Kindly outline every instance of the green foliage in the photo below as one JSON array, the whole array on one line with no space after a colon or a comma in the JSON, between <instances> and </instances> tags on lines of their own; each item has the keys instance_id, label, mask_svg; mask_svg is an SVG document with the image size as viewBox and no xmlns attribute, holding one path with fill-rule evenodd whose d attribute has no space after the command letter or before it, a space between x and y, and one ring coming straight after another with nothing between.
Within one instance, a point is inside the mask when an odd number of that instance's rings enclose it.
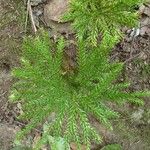
<instances>
[{"instance_id":1,"label":"green foliage","mask_svg":"<svg viewBox=\"0 0 150 150\"><path fill-rule=\"evenodd\" d=\"M91 44L95 46L96 46L98 41L97 40L99 36L100 33L103 34L102 37L105 37L104 33L112 37L116 37L118 40L120 36L119 28L123 26L133 26L137 25L137 21L138 15L134 8L135 6L140 4L141 3L145 1L143 0L93 0L71 0L70 8L70 12L66 14L64 18L65 20L69 20L73 21L73 26L77 34L78 39L81 40L85 40L86 38L87 43L85 44ZM110 40L112 39L111 37Z\"/></svg>"},{"instance_id":2,"label":"green foliage","mask_svg":"<svg viewBox=\"0 0 150 150\"><path fill-rule=\"evenodd\" d=\"M47 130L46 135L51 135L54 137L61 137L65 138L67 142L76 142L78 145L83 144L87 145L88 150L90 147L90 142L93 141L100 142L101 138L96 131L96 129L89 123L89 116L91 115L97 118L102 124L111 129L112 129L110 119L118 116L118 113L110 109L105 105L105 101L111 101L118 104L128 101L139 104L143 104L143 103L140 97L150 93L143 92L129 93L123 91L129 84L114 84L114 81L118 76L122 68L122 63L109 63L106 53L103 53L102 46L100 46L87 53L81 43L78 50L78 72L67 76L61 70L62 57L65 44L63 37L59 39L57 44L50 42L48 35L44 33L43 34L34 38L30 37L24 40L23 49L23 57L21 60L21 67L13 70L13 76L19 79L14 85L14 89L10 98L14 101L21 101L23 109L23 113L19 118L28 120L29 124L18 134L18 138L21 138L46 119L53 113L55 113L55 117L54 121L50 122ZM44 133L41 141L43 144L45 137L44 139Z\"/></svg>"},{"instance_id":3,"label":"green foliage","mask_svg":"<svg viewBox=\"0 0 150 150\"><path fill-rule=\"evenodd\" d=\"M102 124L108 128L113 129L109 120L120 115L109 108L105 103L109 101L119 105L127 101L132 103L143 104L142 97L150 95L150 92L138 92L132 93L126 92L126 88L130 85L126 83L115 83L122 69L123 64L115 62L110 64L108 58L109 51L119 39L120 36L119 27L125 25L129 26L137 24L137 15L133 8L134 5L143 1L139 0L129 0L128 2L125 0L110 1L82 0L72 0L70 13L66 17L66 19L73 20L73 24L76 31L78 39L77 46L77 67L76 71L71 72L67 70L63 71L62 62L64 58L63 54L66 44L63 38L61 38L55 43L51 42L47 34L43 32L39 35L35 37L29 37L24 40L23 49L23 55L20 68L14 69L12 73L18 80L14 85L10 99L16 102L22 102L23 115L22 113L20 117L22 119L28 120L28 124L22 131L18 133L18 140L27 134L34 128L45 121L51 114L55 113L55 119L47 124L47 130L43 132L43 136L35 149L39 149L41 145L50 140L59 139L57 144L60 146L60 136L65 144L72 142L77 143L79 150L81 144L85 144L88 150L92 141L100 143L102 139L90 122L89 117L95 117ZM101 45L97 43L97 41L100 31L102 35Z\"/></svg>"}]
</instances>

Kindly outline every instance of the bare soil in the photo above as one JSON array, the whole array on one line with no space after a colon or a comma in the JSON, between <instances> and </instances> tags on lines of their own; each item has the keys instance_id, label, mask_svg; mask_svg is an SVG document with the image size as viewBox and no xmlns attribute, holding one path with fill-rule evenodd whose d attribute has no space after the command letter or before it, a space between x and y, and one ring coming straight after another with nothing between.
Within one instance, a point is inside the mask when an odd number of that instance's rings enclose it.
<instances>
[{"instance_id":1,"label":"bare soil","mask_svg":"<svg viewBox=\"0 0 150 150\"><path fill-rule=\"evenodd\" d=\"M11 74L11 70L13 67L18 65L18 61L20 50L20 42L22 38L22 36L23 30L21 21L22 14L21 12L23 7L23 3L15 0L1 0L0 3L0 21L1 19L0 26L0 77L0 150L10 150L18 127L14 122L14 121L17 116L17 109L16 105L8 103L8 99L9 93L12 82Z\"/></svg>"}]
</instances>

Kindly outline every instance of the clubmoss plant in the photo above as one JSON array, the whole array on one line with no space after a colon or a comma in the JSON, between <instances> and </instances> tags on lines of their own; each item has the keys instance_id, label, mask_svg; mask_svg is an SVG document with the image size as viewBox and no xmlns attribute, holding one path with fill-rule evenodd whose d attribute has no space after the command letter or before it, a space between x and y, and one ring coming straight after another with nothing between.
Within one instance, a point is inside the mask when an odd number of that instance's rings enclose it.
<instances>
[{"instance_id":1,"label":"clubmoss plant","mask_svg":"<svg viewBox=\"0 0 150 150\"><path fill-rule=\"evenodd\" d=\"M56 137L64 137L69 142L74 142L78 144L85 144L89 150L91 141L101 142L101 137L97 133L95 128L89 123L89 115L95 117L105 126L112 129L109 119L118 116L118 113L112 110L105 105L105 101L110 101L119 104L123 103L126 101L139 104L143 104L141 97L150 93L146 92L142 92L128 93L123 91L129 84L114 84L115 79L117 79L123 65L120 63L112 63L110 64L106 53L103 53L103 46L100 46L87 53L80 43L78 53L78 72L67 75L62 72L61 66L65 44L63 38L60 38L56 46L50 43L48 35L45 33L34 38L30 37L24 40L23 48L24 46L23 57L21 60L21 67L13 70L13 76L19 79L14 85L14 89L10 97L13 101L22 102L23 114L19 117L22 119L28 120L29 124L18 134L18 138L21 138L46 119L53 113L55 113L55 120L49 124L49 128L46 133ZM52 47L55 47L55 51L52 51Z\"/></svg>"},{"instance_id":2,"label":"clubmoss plant","mask_svg":"<svg viewBox=\"0 0 150 150\"><path fill-rule=\"evenodd\" d=\"M89 150L92 141L100 143L103 140L89 121L89 116L93 116L102 124L107 128L112 129L110 119L119 116L118 113L112 110L105 105L105 102L109 101L119 105L125 102L131 102L139 105L143 104L142 97L150 95L149 91L142 92L138 91L133 93L126 92L126 88L130 85L127 83L115 83L115 81L118 77L124 64L118 62L110 63L108 57L110 49L115 45L119 38L120 34L118 27L125 25L134 25L136 22L136 17L135 13L131 13L133 6L142 1L136 0L131 0L127 2L126 0L109 1L83 0L71 0L71 10L70 15L74 22L74 27L77 33L77 67L76 71L62 70L63 54L66 45L65 40L61 37L56 44L51 42L47 34L43 32L35 37L29 37L24 40L23 47L23 51L20 68L15 68L12 73L15 78L19 79L14 85L10 99L16 102L21 102L23 111L20 117L22 119L28 120L28 124L18 135L19 140L37 126L45 121L51 114L55 114L55 119L51 122L48 123L46 132L43 135L39 143L35 149L40 149L41 144L45 142L46 135L50 135L57 138L62 137L69 143L74 141L78 146L79 150L81 144L86 145L87 150ZM97 43L97 38L100 31L102 35L101 45ZM88 48L88 42L92 42Z\"/></svg>"},{"instance_id":3,"label":"clubmoss plant","mask_svg":"<svg viewBox=\"0 0 150 150\"><path fill-rule=\"evenodd\" d=\"M73 26L76 32L77 38L80 40L87 40L86 45L98 46L96 45L100 42L99 38L101 34L101 38L108 36L108 40L115 39L112 37L117 37L118 41L121 36L121 32L118 30L122 27L126 26L130 27L137 26L138 24L138 14L136 10L135 11L135 6L139 6L142 3L146 1L144 0L113 0L115 1L109 0L71 0L70 3L70 11L64 16L64 20L68 21L68 20L73 22ZM110 38L111 35L111 39Z\"/></svg>"}]
</instances>

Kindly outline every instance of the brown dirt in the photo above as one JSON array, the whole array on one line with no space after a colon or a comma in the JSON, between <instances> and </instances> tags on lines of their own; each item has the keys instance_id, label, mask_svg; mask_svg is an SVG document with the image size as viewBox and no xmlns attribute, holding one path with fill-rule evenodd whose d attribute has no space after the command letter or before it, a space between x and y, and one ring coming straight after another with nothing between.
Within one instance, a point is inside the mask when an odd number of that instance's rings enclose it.
<instances>
[{"instance_id":1,"label":"brown dirt","mask_svg":"<svg viewBox=\"0 0 150 150\"><path fill-rule=\"evenodd\" d=\"M16 132L15 126L4 124L0 124L0 150L10 150L13 144L13 140L11 139L14 139Z\"/></svg>"},{"instance_id":2,"label":"brown dirt","mask_svg":"<svg viewBox=\"0 0 150 150\"><path fill-rule=\"evenodd\" d=\"M23 3L15 0L1 0L0 3L0 21L1 19L0 26L0 77L0 150L10 150L12 146L12 144L15 134L16 129L14 128L18 127L14 124L14 119L16 116L16 112L17 107L13 104L8 103L8 98L10 87L12 82L12 78L11 77L10 72L12 68L13 67L18 65L18 57L20 50L19 51L20 45L20 43L22 35L22 24L20 18L21 20L21 11L23 12L22 7L23 9Z\"/></svg>"}]
</instances>

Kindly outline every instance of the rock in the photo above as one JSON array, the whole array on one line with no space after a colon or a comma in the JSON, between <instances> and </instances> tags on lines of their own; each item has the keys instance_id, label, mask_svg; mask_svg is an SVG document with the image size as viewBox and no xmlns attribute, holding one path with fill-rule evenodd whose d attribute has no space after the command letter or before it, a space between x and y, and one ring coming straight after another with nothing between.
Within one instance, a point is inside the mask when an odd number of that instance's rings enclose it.
<instances>
[{"instance_id":1,"label":"rock","mask_svg":"<svg viewBox=\"0 0 150 150\"><path fill-rule=\"evenodd\" d=\"M72 33L71 23L69 22L63 22L61 19L61 18L68 9L69 1L70 0L51 0L46 6L45 4L44 11L44 18L45 22L47 25L48 26L56 31L60 32L61 33Z\"/></svg>"},{"instance_id":2,"label":"rock","mask_svg":"<svg viewBox=\"0 0 150 150\"><path fill-rule=\"evenodd\" d=\"M61 18L65 13L66 11L67 13L69 6L68 8L69 4L69 0L51 0L45 7L45 16L46 14L48 15L50 20L56 21L59 22L63 22Z\"/></svg>"}]
</instances>

